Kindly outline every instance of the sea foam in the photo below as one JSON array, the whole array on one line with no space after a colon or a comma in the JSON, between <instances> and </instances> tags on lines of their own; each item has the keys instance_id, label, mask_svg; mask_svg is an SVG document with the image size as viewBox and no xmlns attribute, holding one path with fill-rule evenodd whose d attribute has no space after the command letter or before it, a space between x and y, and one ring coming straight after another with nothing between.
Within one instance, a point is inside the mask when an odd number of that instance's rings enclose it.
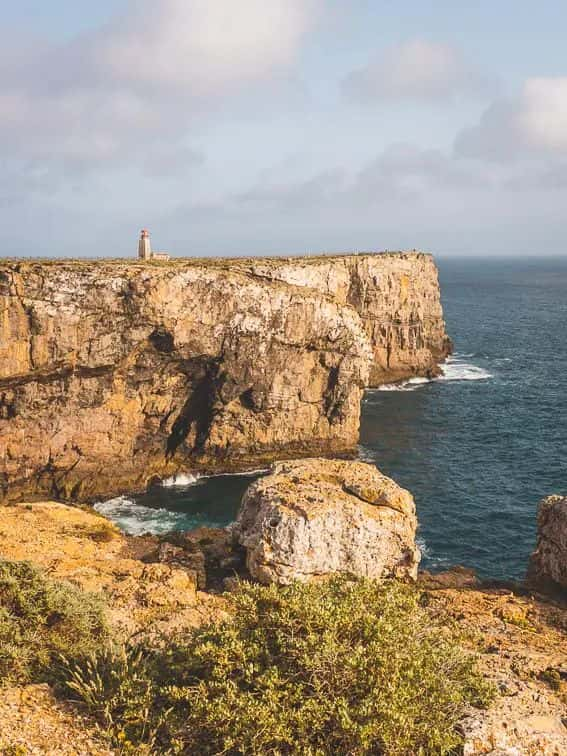
<instances>
[{"instance_id":1,"label":"sea foam","mask_svg":"<svg viewBox=\"0 0 567 756\"><path fill-rule=\"evenodd\" d=\"M180 529L186 517L184 513L171 511L164 508L154 508L141 505L125 496L119 496L103 502L99 502L94 505L95 510L113 522L125 533L129 535L141 535L145 533L160 534Z\"/></svg>"},{"instance_id":2,"label":"sea foam","mask_svg":"<svg viewBox=\"0 0 567 756\"><path fill-rule=\"evenodd\" d=\"M413 391L429 383L456 381L471 381L486 380L494 377L491 373L485 369L465 361L465 357L470 357L470 355L461 355L457 354L448 358L441 368L444 374L434 378L418 377L411 378L398 384L385 384L374 389L381 392L388 391Z\"/></svg>"},{"instance_id":3,"label":"sea foam","mask_svg":"<svg viewBox=\"0 0 567 756\"><path fill-rule=\"evenodd\" d=\"M178 473L161 481L160 485L163 487L185 487L193 485L198 482L200 476L188 473Z\"/></svg>"}]
</instances>

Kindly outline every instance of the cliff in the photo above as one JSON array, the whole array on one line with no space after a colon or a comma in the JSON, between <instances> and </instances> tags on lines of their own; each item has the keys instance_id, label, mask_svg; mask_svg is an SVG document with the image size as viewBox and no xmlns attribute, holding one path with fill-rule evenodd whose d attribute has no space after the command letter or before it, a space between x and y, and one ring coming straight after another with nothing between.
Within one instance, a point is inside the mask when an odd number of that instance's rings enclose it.
<instances>
[{"instance_id":1,"label":"cliff","mask_svg":"<svg viewBox=\"0 0 567 756\"><path fill-rule=\"evenodd\" d=\"M418 252L294 259L182 260L166 264L113 261L8 262L0 264L0 499L42 495L80 499L143 488L153 476L170 474L181 469L223 471L261 465L276 458L353 454L357 445L361 394L366 386L435 371L450 348L442 317L436 269L431 257Z\"/></svg>"}]
</instances>

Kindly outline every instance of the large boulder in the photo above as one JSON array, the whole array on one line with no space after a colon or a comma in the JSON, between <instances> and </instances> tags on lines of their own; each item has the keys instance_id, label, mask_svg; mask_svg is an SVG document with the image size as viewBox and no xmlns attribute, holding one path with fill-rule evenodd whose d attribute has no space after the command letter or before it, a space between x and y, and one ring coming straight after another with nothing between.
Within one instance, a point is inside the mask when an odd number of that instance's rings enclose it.
<instances>
[{"instance_id":1,"label":"large boulder","mask_svg":"<svg viewBox=\"0 0 567 756\"><path fill-rule=\"evenodd\" d=\"M247 568L252 576L261 582L286 584L295 579L306 580L334 573L345 573L379 579L390 576L416 578L420 555L414 540L417 524L413 498L410 493L379 472L374 466L360 462L319 459L276 463L270 474L251 484L243 498L234 531L239 543L247 549Z\"/></svg>"},{"instance_id":2,"label":"large boulder","mask_svg":"<svg viewBox=\"0 0 567 756\"><path fill-rule=\"evenodd\" d=\"M528 572L528 582L544 588L549 587L567 589L567 497L557 496L549 496L540 502L538 514L538 536L536 549L531 556Z\"/></svg>"}]
</instances>

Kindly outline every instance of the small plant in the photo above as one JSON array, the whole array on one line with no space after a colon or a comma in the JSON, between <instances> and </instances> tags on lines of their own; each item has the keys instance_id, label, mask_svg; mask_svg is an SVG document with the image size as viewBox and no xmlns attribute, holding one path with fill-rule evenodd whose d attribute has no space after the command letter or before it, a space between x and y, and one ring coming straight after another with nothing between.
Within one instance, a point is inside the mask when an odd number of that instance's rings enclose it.
<instances>
[{"instance_id":1,"label":"small plant","mask_svg":"<svg viewBox=\"0 0 567 756\"><path fill-rule=\"evenodd\" d=\"M101 517L100 520L93 523L75 523L70 531L74 535L89 538L98 543L108 543L119 537L120 533L115 525Z\"/></svg>"},{"instance_id":2,"label":"small plant","mask_svg":"<svg viewBox=\"0 0 567 756\"><path fill-rule=\"evenodd\" d=\"M4 747L0 741L0 756L27 756L28 752L26 747L18 744L13 744L5 746Z\"/></svg>"},{"instance_id":3,"label":"small plant","mask_svg":"<svg viewBox=\"0 0 567 756\"><path fill-rule=\"evenodd\" d=\"M92 651L103 643L108 634L103 605L97 597L83 592L70 584L48 579L39 569L27 562L0 561L0 682L24 682L55 679L58 660L61 654L81 655Z\"/></svg>"},{"instance_id":4,"label":"small plant","mask_svg":"<svg viewBox=\"0 0 567 756\"><path fill-rule=\"evenodd\" d=\"M550 688L556 692L561 691L561 676L557 669L552 667L548 667L539 674L539 679L546 683Z\"/></svg>"},{"instance_id":5,"label":"small plant","mask_svg":"<svg viewBox=\"0 0 567 756\"><path fill-rule=\"evenodd\" d=\"M141 746L149 750L153 747L161 718L152 708L155 696L153 685L143 650L139 648L110 644L104 648L77 661L66 663L66 687L82 701L102 725L115 744L120 747L122 753L142 753Z\"/></svg>"}]
</instances>

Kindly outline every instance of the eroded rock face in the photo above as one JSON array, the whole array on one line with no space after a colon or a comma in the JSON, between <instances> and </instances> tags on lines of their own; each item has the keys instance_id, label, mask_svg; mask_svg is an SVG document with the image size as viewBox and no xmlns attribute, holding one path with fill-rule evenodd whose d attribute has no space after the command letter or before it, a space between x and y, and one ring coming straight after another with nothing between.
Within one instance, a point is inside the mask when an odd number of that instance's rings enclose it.
<instances>
[{"instance_id":1,"label":"eroded rock face","mask_svg":"<svg viewBox=\"0 0 567 756\"><path fill-rule=\"evenodd\" d=\"M452 343L446 333L439 293L438 273L432 255L412 252L345 256L319 259L315 265L308 259L293 259L274 266L271 261L259 259L251 261L250 268L257 275L319 290L341 303L351 305L360 316L374 352L368 385L373 386L396 381L417 375L428 376L439 374L439 364L452 352Z\"/></svg>"},{"instance_id":2,"label":"eroded rock face","mask_svg":"<svg viewBox=\"0 0 567 756\"><path fill-rule=\"evenodd\" d=\"M555 496L549 496L540 502L538 514L538 537L536 549L531 556L528 572L528 582L543 588L558 588L567 591L567 497Z\"/></svg>"},{"instance_id":3,"label":"eroded rock face","mask_svg":"<svg viewBox=\"0 0 567 756\"><path fill-rule=\"evenodd\" d=\"M419 253L288 260L179 261L168 264L101 262L12 263L0 264L0 500L46 495L83 500L144 488L151 478L188 470L226 471L262 466L272 460L317 455L352 455L357 449L361 392L370 383L434 371L447 351L435 267L430 257Z\"/></svg>"},{"instance_id":4,"label":"eroded rock face","mask_svg":"<svg viewBox=\"0 0 567 756\"><path fill-rule=\"evenodd\" d=\"M416 522L415 507L411 494L383 475L373 465L357 462L310 459L274 465L271 474L253 483L244 495L234 529L238 542L247 549L247 566L252 576L261 582L286 584L296 579L307 580L334 573L345 573L373 578L416 576L420 554L415 542Z\"/></svg>"}]
</instances>

